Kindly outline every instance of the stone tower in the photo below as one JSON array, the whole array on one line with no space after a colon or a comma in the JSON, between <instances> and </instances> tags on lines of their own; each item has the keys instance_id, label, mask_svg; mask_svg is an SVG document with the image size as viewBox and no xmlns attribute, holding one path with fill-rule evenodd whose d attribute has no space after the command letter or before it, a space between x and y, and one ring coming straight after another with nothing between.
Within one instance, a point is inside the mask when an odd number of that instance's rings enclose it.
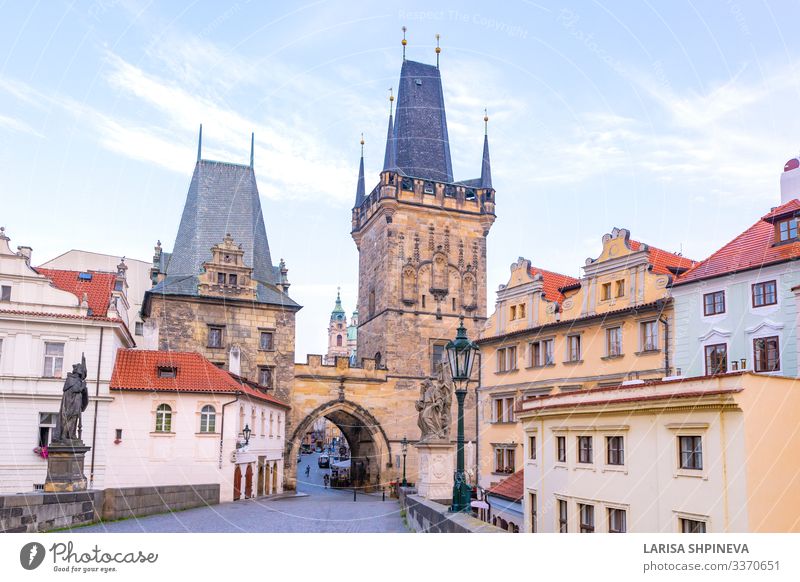
<instances>
[{"instance_id":1,"label":"stone tower","mask_svg":"<svg viewBox=\"0 0 800 582\"><path fill-rule=\"evenodd\" d=\"M469 337L476 338L486 318L486 238L495 219L495 192L492 186L487 134L485 136L480 178L454 181L440 70L436 67L404 59L401 71L395 116L390 112L383 167L378 183L368 194L365 190L363 144L351 233L359 252L359 275L357 352L359 358L374 358L392 374L411 380L435 375L434 364L442 358L444 345L454 337L460 316L464 316Z\"/></svg>"},{"instance_id":2,"label":"stone tower","mask_svg":"<svg viewBox=\"0 0 800 582\"><path fill-rule=\"evenodd\" d=\"M332 310L328 330L328 345L326 357L327 364L334 364L336 356L349 357L348 345L347 341L348 327L345 312L342 306L339 292L337 289L337 296L334 309Z\"/></svg>"}]
</instances>

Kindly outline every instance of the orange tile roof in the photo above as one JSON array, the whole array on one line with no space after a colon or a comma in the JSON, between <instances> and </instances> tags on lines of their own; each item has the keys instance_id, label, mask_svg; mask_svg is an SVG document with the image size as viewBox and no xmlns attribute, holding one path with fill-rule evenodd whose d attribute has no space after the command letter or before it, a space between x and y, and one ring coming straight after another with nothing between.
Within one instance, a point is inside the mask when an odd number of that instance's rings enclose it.
<instances>
[{"instance_id":1,"label":"orange tile roof","mask_svg":"<svg viewBox=\"0 0 800 582\"><path fill-rule=\"evenodd\" d=\"M488 494L495 495L513 501L518 501L522 500L524 493L524 469L521 469L510 476L488 489Z\"/></svg>"},{"instance_id":2,"label":"orange tile roof","mask_svg":"<svg viewBox=\"0 0 800 582\"><path fill-rule=\"evenodd\" d=\"M678 254L666 251L653 246L647 245L647 249L649 257L649 261L653 268L652 271L657 274L674 274L673 269L690 269L696 262ZM628 240L631 250L638 251L643 243L633 240Z\"/></svg>"},{"instance_id":3,"label":"orange tile roof","mask_svg":"<svg viewBox=\"0 0 800 582\"><path fill-rule=\"evenodd\" d=\"M767 214L745 231L710 256L676 279L676 285L756 268L800 258L800 242L775 245L775 228L771 220L780 216L800 211L800 201L792 200Z\"/></svg>"},{"instance_id":4,"label":"orange tile roof","mask_svg":"<svg viewBox=\"0 0 800 582\"><path fill-rule=\"evenodd\" d=\"M93 314L100 316L106 315L114 286L116 275L111 273L89 272L92 276L91 280L83 280L78 278L81 271L64 270L35 267L36 272L49 278L58 289L72 293L81 301L85 292L87 294L89 307Z\"/></svg>"},{"instance_id":5,"label":"orange tile roof","mask_svg":"<svg viewBox=\"0 0 800 582\"><path fill-rule=\"evenodd\" d=\"M569 276L549 271L536 267L531 267L529 272L533 276L542 275L543 279L543 291L546 299L560 303L564 299L564 295L560 291L561 288L575 284L579 284L580 280Z\"/></svg>"},{"instance_id":6,"label":"orange tile roof","mask_svg":"<svg viewBox=\"0 0 800 582\"><path fill-rule=\"evenodd\" d=\"M247 381L239 381L231 374L219 368L200 354L195 352L183 352L127 349L119 348L110 384L110 390L156 391L220 393L241 394L275 404L288 409L288 404L258 388L258 384ZM174 378L160 378L158 371L160 367L175 367L177 371Z\"/></svg>"}]
</instances>

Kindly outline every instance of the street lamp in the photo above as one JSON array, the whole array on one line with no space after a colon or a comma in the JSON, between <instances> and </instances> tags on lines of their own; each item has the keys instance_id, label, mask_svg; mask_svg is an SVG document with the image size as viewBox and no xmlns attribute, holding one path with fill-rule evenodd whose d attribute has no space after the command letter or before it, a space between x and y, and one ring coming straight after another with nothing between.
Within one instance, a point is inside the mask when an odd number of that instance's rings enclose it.
<instances>
[{"instance_id":1,"label":"street lamp","mask_svg":"<svg viewBox=\"0 0 800 582\"><path fill-rule=\"evenodd\" d=\"M402 487L406 487L408 486L406 478L406 457L408 449L408 441L405 435L401 442L401 449L403 457L403 474Z\"/></svg>"},{"instance_id":2,"label":"street lamp","mask_svg":"<svg viewBox=\"0 0 800 582\"><path fill-rule=\"evenodd\" d=\"M252 431L249 427L249 425L246 425L242 432L245 440L245 446L249 445L249 441Z\"/></svg>"},{"instance_id":3,"label":"street lamp","mask_svg":"<svg viewBox=\"0 0 800 582\"><path fill-rule=\"evenodd\" d=\"M462 315L455 340L447 343L446 349L458 405L457 469L454 478L451 512L459 512L470 511L471 488L466 481L464 470L464 402L467 391L467 386L470 378L475 357L478 350L477 345L468 339Z\"/></svg>"}]
</instances>

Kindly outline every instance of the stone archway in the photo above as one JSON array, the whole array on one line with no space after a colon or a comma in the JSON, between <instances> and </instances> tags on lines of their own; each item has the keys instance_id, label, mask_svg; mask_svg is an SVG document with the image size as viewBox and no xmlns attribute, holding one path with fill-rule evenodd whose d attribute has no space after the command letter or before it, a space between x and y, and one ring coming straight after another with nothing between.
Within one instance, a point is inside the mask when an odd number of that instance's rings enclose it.
<instances>
[{"instance_id":1,"label":"stone archway","mask_svg":"<svg viewBox=\"0 0 800 582\"><path fill-rule=\"evenodd\" d=\"M354 485L369 492L381 486L381 469L391 460L391 446L390 441L381 425L369 411L354 402L346 400L332 400L310 411L306 416L295 428L286 442L284 458L290 461L284 463L284 489L296 490L296 479L297 463L293 462L297 455L304 436L317 419L324 417L339 428L344 435L350 446L352 474L355 480Z\"/></svg>"}]
</instances>

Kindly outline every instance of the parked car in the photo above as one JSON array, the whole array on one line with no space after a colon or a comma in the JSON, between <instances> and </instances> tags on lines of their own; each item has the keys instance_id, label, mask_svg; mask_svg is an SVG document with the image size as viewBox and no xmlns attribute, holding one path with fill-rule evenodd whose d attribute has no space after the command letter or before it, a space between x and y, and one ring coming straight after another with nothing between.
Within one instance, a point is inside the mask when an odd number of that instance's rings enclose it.
<instances>
[{"instance_id":1,"label":"parked car","mask_svg":"<svg viewBox=\"0 0 800 582\"><path fill-rule=\"evenodd\" d=\"M319 468L329 468L330 466L330 459L327 455L323 454L318 457L318 464Z\"/></svg>"}]
</instances>

